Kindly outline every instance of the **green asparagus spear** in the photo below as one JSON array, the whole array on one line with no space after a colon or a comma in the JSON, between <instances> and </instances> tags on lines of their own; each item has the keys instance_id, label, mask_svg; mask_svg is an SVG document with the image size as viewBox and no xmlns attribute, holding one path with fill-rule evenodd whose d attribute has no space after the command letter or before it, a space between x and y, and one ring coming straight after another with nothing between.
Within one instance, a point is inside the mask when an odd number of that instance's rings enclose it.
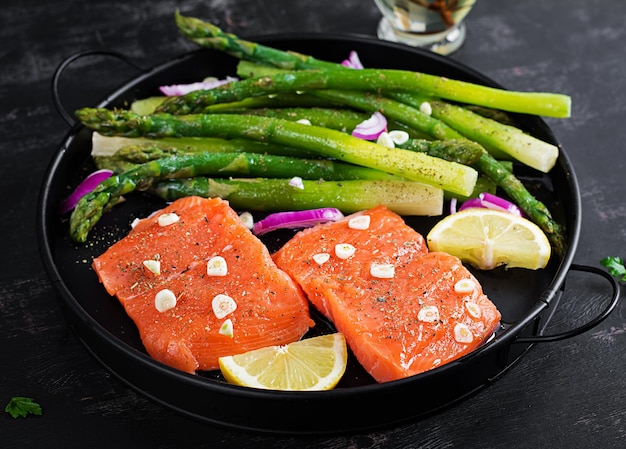
<instances>
[{"instance_id":1,"label":"green asparagus spear","mask_svg":"<svg viewBox=\"0 0 626 449\"><path fill-rule=\"evenodd\" d=\"M309 56L285 52L240 39L234 35L225 33L217 27L194 18L183 17L177 12L176 23L183 34L201 46L225 51L240 59L245 59L266 63L291 70L300 69L322 68L325 75L341 71L345 76L347 85L328 86L326 88L355 89L358 83L366 90L375 89L416 91L424 95L508 111L563 118L569 117L571 112L571 98L567 95L539 92L518 92L499 89L422 73L398 70L366 69L361 78L358 74L363 70L342 70L335 64L313 58ZM376 85L364 86L360 81L376 83ZM329 77L326 82L332 83Z\"/></svg>"},{"instance_id":2,"label":"green asparagus spear","mask_svg":"<svg viewBox=\"0 0 626 449\"><path fill-rule=\"evenodd\" d=\"M261 62L271 62L271 64L284 69L304 69L318 67L325 67L332 68L336 64L316 59L310 56L302 55L292 52L286 52L252 42L243 40L233 34L224 33L219 27L196 18L183 16L176 10L175 17L176 23L182 34L202 47L215 49L226 52L239 59L244 59Z\"/></svg>"},{"instance_id":3,"label":"green asparagus spear","mask_svg":"<svg viewBox=\"0 0 626 449\"><path fill-rule=\"evenodd\" d=\"M172 201L178 198L194 195L206 197L219 197L227 200L234 208L264 212L294 210L302 210L321 207L335 207L346 213L352 213L382 204L399 214L407 215L433 216L442 214L443 199L442 190L419 183L408 181L381 181L367 180L331 181L321 182L304 180L302 189L290 187L284 179L216 179L200 177L162 181L155 184L148 191L168 201Z\"/></svg>"},{"instance_id":4,"label":"green asparagus spear","mask_svg":"<svg viewBox=\"0 0 626 449\"><path fill-rule=\"evenodd\" d=\"M494 159L482 146L470 141L443 141L426 141L413 139L402 147L415 151L427 151L430 155L457 162L474 166L481 174L489 178L513 200L528 217L532 221L536 223L545 233L557 254L563 255L565 250L565 237L564 230L561 225L554 221L548 208L533 196L513 173L507 164Z\"/></svg>"},{"instance_id":5,"label":"green asparagus spear","mask_svg":"<svg viewBox=\"0 0 626 449\"><path fill-rule=\"evenodd\" d=\"M231 114L206 114L179 116L174 116L164 113L147 116L140 116L125 110L115 111L102 108L84 108L77 111L77 116L84 125L102 134L132 137L150 137L154 138L178 136L208 136L229 138L242 137L295 147L317 152L318 155L388 172L411 180L421 182L466 196L472 193L477 178L477 170L464 165L450 162L423 154L395 148L391 149L381 145L356 138L339 131L272 118Z\"/></svg>"},{"instance_id":6,"label":"green asparagus spear","mask_svg":"<svg viewBox=\"0 0 626 449\"><path fill-rule=\"evenodd\" d=\"M466 165L473 165L477 163L479 159L483 154L484 150L480 145L466 139L456 140L439 140L411 139L399 147L412 151L422 152L431 156ZM465 196L444 191L444 199L449 200L453 198L463 201L473 197L478 197L482 192L496 193L497 186L496 182L489 177L479 172L479 174L473 191L470 195Z\"/></svg>"},{"instance_id":7,"label":"green asparagus spear","mask_svg":"<svg viewBox=\"0 0 626 449\"><path fill-rule=\"evenodd\" d=\"M110 170L115 174L120 174L136 168L138 165L163 158L179 155L184 153L173 147L147 144L139 145L135 144L121 147L116 153L109 155L92 155L92 158L97 168Z\"/></svg>"},{"instance_id":8,"label":"green asparagus spear","mask_svg":"<svg viewBox=\"0 0 626 449\"><path fill-rule=\"evenodd\" d=\"M513 126L503 124L482 116L460 106L435 100L430 100L421 96L410 93L396 93L391 95L396 99L401 99L404 103L418 107L425 102L429 104L433 117L442 121L461 133L465 137L479 143L493 155L501 157L503 154L545 173L549 172L557 161L559 150L557 146L548 143L534 137Z\"/></svg>"},{"instance_id":9,"label":"green asparagus spear","mask_svg":"<svg viewBox=\"0 0 626 449\"><path fill-rule=\"evenodd\" d=\"M489 108L481 106L469 105L463 106L468 110L473 112L481 116L505 125L513 126L518 127L518 124L516 120L513 115L504 111Z\"/></svg>"},{"instance_id":10,"label":"green asparagus spear","mask_svg":"<svg viewBox=\"0 0 626 449\"><path fill-rule=\"evenodd\" d=\"M239 113L246 115L259 115L257 116L280 118L292 121L304 120L313 125L346 132L350 132L360 123L369 118L369 114L357 111L347 109L331 108L321 108L314 107L310 108L260 108L248 109Z\"/></svg>"},{"instance_id":11,"label":"green asparagus spear","mask_svg":"<svg viewBox=\"0 0 626 449\"><path fill-rule=\"evenodd\" d=\"M340 162L320 159L314 160L248 153L216 153L202 152L188 155L178 155L155 160L139 165L130 170L105 180L95 189L80 200L72 213L70 221L70 234L75 241L84 242L90 229L96 224L103 212L108 210L116 204L120 197L136 190L145 191L158 180L206 175L225 177L234 176L255 178L259 177L282 178L288 179L297 176L304 179L321 180L344 180L359 179L382 180L398 180L398 177L376 170Z\"/></svg>"},{"instance_id":12,"label":"green asparagus spear","mask_svg":"<svg viewBox=\"0 0 626 449\"><path fill-rule=\"evenodd\" d=\"M291 92L323 89L360 90L375 92L380 90L409 92L416 91L426 96L433 96L444 99L508 111L562 118L570 117L571 98L565 95L550 93L509 91L428 74L395 69L374 69L348 70L334 69L313 69L290 71L262 77L234 81L209 90L198 90L179 97L170 97L157 108L158 112L185 114L203 112L206 107L213 104L237 101L245 98L265 95L280 92Z\"/></svg>"},{"instance_id":13,"label":"green asparagus spear","mask_svg":"<svg viewBox=\"0 0 626 449\"><path fill-rule=\"evenodd\" d=\"M304 92L284 92L279 94L274 94L263 96L246 98L236 102L217 104L208 107L207 112L217 113L218 112L235 112L245 110L260 108L281 108L304 107L310 108L314 107L325 108L335 106L330 102Z\"/></svg>"},{"instance_id":14,"label":"green asparagus spear","mask_svg":"<svg viewBox=\"0 0 626 449\"><path fill-rule=\"evenodd\" d=\"M334 108L306 107L276 108L253 108L231 112L246 115L257 115L267 117L281 118L292 121L307 120L310 124L314 125L346 132L350 134L358 124L370 118L371 114L346 108L337 108L337 102L334 102ZM411 138L418 138L423 139L427 134L413 127L406 124L411 122L410 118L402 117L402 123L387 116L389 129L394 129L406 131ZM358 106L354 109L361 109L364 111L376 111L375 107L359 108ZM341 102L341 106L349 106L348 101ZM429 128L432 133L436 132L434 128ZM448 138L454 138L451 134Z\"/></svg>"},{"instance_id":15,"label":"green asparagus spear","mask_svg":"<svg viewBox=\"0 0 626 449\"><path fill-rule=\"evenodd\" d=\"M428 155L464 165L474 165L483 154L485 150L478 144L472 141L466 139L452 140L437 140L433 141L422 139L411 139L398 147L409 150L428 154Z\"/></svg>"},{"instance_id":16,"label":"green asparagus spear","mask_svg":"<svg viewBox=\"0 0 626 449\"><path fill-rule=\"evenodd\" d=\"M287 92L285 93L256 97L249 97L236 102L217 104L208 107L206 112L219 113L227 112L234 113L239 113L247 110L261 108L271 108L316 107L323 108L336 106L336 104L306 93L293 93ZM140 115L146 115L154 113L156 109L167 97L162 96L158 97L150 97L136 100L131 103L130 110Z\"/></svg>"},{"instance_id":17,"label":"green asparagus spear","mask_svg":"<svg viewBox=\"0 0 626 449\"><path fill-rule=\"evenodd\" d=\"M258 151L257 144L261 142L245 139L235 139L238 143L230 147L230 140L213 138L206 139L218 141L223 140L225 145L201 147L190 147L183 145L177 146L175 142L176 138L166 139L173 144L162 142L158 139L145 139L125 137L115 137L115 139L121 139L117 151L101 155L97 154L93 156L97 167L109 169L118 174L144 163L167 157L200 154L205 152L212 153L248 153L284 156L295 155L299 158L299 148L283 147L278 148L289 150L289 154L284 155L267 151ZM482 154L482 148L476 143L466 139L456 140L440 140L410 139L398 148L424 153L439 158L465 165L473 165ZM98 135L97 142L114 138ZM147 142L138 144L133 141ZM307 158L302 159L308 162Z\"/></svg>"},{"instance_id":18,"label":"green asparagus spear","mask_svg":"<svg viewBox=\"0 0 626 449\"><path fill-rule=\"evenodd\" d=\"M459 139L464 137L440 120L434 118L409 105L369 92L350 90L323 89L310 91L309 95L328 100L337 104L369 112L384 111L385 116L395 122L401 123L423 135L436 139ZM279 69L245 61L239 61L237 72L242 78L251 75L255 77L272 75L278 73L285 73Z\"/></svg>"},{"instance_id":19,"label":"green asparagus spear","mask_svg":"<svg viewBox=\"0 0 626 449\"><path fill-rule=\"evenodd\" d=\"M162 142L158 139L148 139L113 137L99 136L97 141L101 142L107 139L116 139L117 151L104 153L92 152L92 158L97 168L110 170L117 174L130 170L141 164L167 157L182 155L192 155L202 153L254 153L258 155L266 154L276 156L286 156L294 158L307 158L304 151L290 147L266 145L262 142L258 142L245 139L232 139L239 141L235 144L226 139L208 138L219 143L202 147L179 145L175 142L176 138L166 139L173 144ZM140 143L133 142L140 141Z\"/></svg>"},{"instance_id":20,"label":"green asparagus spear","mask_svg":"<svg viewBox=\"0 0 626 449\"><path fill-rule=\"evenodd\" d=\"M113 136L105 136L95 131L92 135L92 156L96 159L103 157L114 157L124 161L135 163L141 163L167 156L178 154L188 154L206 151L211 152L243 152L307 158L315 158L317 153L305 149L242 138L229 139L212 137L174 137L152 138ZM147 151L137 152L130 147L148 148ZM121 151L125 147L129 149Z\"/></svg>"}]
</instances>

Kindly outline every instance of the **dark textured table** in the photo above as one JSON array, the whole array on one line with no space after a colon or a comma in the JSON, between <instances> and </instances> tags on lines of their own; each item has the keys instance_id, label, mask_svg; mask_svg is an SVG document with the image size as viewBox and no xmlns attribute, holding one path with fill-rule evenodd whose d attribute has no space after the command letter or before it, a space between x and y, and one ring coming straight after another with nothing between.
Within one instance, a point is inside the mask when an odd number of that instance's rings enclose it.
<instances>
[{"instance_id":1,"label":"dark textured table","mask_svg":"<svg viewBox=\"0 0 626 449\"><path fill-rule=\"evenodd\" d=\"M590 331L568 340L537 345L511 370L492 385L455 406L434 415L396 427L367 433L325 437L263 436L219 428L178 415L137 394L111 375L90 355L68 327L40 261L35 230L36 204L45 168L69 128L54 108L50 91L52 72L65 57L80 50L103 49L124 52L146 68L196 48L179 35L173 21L174 9L215 22L228 31L247 36L297 31L354 33L374 36L379 14L372 1L357 0L304 2L245 0L209 0L202 2L177 2L165 0L106 1L26 0L3 5L0 11L0 190L6 195L1 219L0 322L0 401L3 407L13 395L33 396L43 407L43 416L14 419L4 412L0 418L0 445L4 448L172 448L195 447L220 448L395 448L592 448L626 448L626 307L622 301L608 319ZM573 116L568 120L547 120L574 164L582 193L582 231L575 262L599 267L599 260L606 255L626 255L625 208L622 200L626 104L626 58L624 53L626 2L607 0L565 0L512 2L504 0L480 0L468 19L468 41L452 58L478 70L510 89L564 92L573 96ZM554 320L554 327L571 327L587 316L588 305L602 300L606 293L595 283L581 280L568 289ZM110 71L88 70L88 76L70 78L69 88L86 104L92 104L120 81L109 76ZM397 407L411 407L412 398ZM373 404L371 413L385 413Z\"/></svg>"}]
</instances>

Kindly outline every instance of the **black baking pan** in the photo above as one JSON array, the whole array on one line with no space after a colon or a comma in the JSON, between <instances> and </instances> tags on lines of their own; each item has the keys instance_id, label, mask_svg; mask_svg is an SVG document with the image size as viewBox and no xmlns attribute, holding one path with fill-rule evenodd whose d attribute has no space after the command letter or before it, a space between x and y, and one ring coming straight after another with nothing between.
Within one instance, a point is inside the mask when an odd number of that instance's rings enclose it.
<instances>
[{"instance_id":1,"label":"black baking pan","mask_svg":"<svg viewBox=\"0 0 626 449\"><path fill-rule=\"evenodd\" d=\"M450 405L462 407L462 399L488 385L505 372L536 343L559 340L582 333L598 324L613 310L619 298L619 284L603 270L572 264L580 233L581 213L580 194L574 170L564 150L542 118L515 114L520 127L538 138L559 146L561 151L557 164L548 176L516 166L517 173L530 191L542 200L567 230L567 250L562 258L555 256L544 270L500 269L489 271L472 270L502 314L502 327L491 341L465 357L422 374L378 385L351 356L344 378L333 391L299 392L257 390L226 384L217 371L189 375L154 361L145 352L134 325L116 299L107 294L91 268L91 260L125 234L132 219L145 216L164 205L162 201L142 193L133 193L103 217L91 233L87 244L78 245L69 240L67 219L57 215L57 207L85 175L94 169L90 159L91 132L73 121L71 113L65 112L58 90L59 78L69 64L91 52L71 56L59 66L53 81L54 96L61 113L72 125L49 165L40 194L37 225L43 262L58 294L58 301L70 324L91 354L111 372L135 390L161 404L188 416L205 422L258 432L290 434L322 434L366 430L418 419ZM356 50L365 66L408 69L499 87L493 80L453 60L421 50L359 36L298 34L256 38L257 42L338 62L346 58L351 50ZM103 107L126 107L135 99L157 95L159 85L198 81L210 75L221 77L235 74L237 59L216 51L198 50L183 55L156 67L141 71L98 104ZM544 329L562 298L567 275L572 269L604 277L612 289L607 305L597 316L581 326L555 335L544 335ZM286 232L266 234L263 239L270 251L278 249L292 234ZM410 217L407 222L425 235L438 218ZM314 332L328 332L333 329L321 319ZM412 396L411 407L401 406Z\"/></svg>"}]
</instances>

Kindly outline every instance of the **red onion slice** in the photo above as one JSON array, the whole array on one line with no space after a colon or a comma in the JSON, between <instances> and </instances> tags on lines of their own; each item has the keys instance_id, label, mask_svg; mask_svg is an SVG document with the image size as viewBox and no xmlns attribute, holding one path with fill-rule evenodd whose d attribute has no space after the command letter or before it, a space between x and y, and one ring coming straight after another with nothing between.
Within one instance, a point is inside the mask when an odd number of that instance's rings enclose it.
<instances>
[{"instance_id":1,"label":"red onion slice","mask_svg":"<svg viewBox=\"0 0 626 449\"><path fill-rule=\"evenodd\" d=\"M364 67L361 62L357 52L355 51L351 51L348 58L341 63L343 66L355 69L363 69Z\"/></svg>"},{"instance_id":2,"label":"red onion slice","mask_svg":"<svg viewBox=\"0 0 626 449\"><path fill-rule=\"evenodd\" d=\"M339 220L344 217L341 211L335 208L320 208L301 211L280 212L268 215L267 217L255 223L252 230L255 235L261 235L279 229L291 229L311 227L321 223Z\"/></svg>"},{"instance_id":3,"label":"red onion slice","mask_svg":"<svg viewBox=\"0 0 626 449\"><path fill-rule=\"evenodd\" d=\"M63 214L73 209L81 198L85 195L91 192L103 181L113 175L113 171L106 169L102 169L94 172L87 176L65 200L61 204L59 207L59 213Z\"/></svg>"},{"instance_id":4,"label":"red onion slice","mask_svg":"<svg viewBox=\"0 0 626 449\"><path fill-rule=\"evenodd\" d=\"M382 133L387 131L387 120L385 116L377 110L371 117L358 124L351 134L355 137L366 140L376 140Z\"/></svg>"},{"instance_id":5,"label":"red onion slice","mask_svg":"<svg viewBox=\"0 0 626 449\"><path fill-rule=\"evenodd\" d=\"M224 79L217 79L213 78L207 79L201 82L186 84L168 85L160 86L159 89L165 96L180 96L196 90L208 90L233 81L237 81L238 78L228 76Z\"/></svg>"},{"instance_id":6,"label":"red onion slice","mask_svg":"<svg viewBox=\"0 0 626 449\"><path fill-rule=\"evenodd\" d=\"M522 216L523 214L520 208L513 203L505 199L489 193L487 192L482 192L478 198L473 198L466 201L457 209L460 211L465 209L474 207L485 208L500 210L511 213L518 216Z\"/></svg>"}]
</instances>

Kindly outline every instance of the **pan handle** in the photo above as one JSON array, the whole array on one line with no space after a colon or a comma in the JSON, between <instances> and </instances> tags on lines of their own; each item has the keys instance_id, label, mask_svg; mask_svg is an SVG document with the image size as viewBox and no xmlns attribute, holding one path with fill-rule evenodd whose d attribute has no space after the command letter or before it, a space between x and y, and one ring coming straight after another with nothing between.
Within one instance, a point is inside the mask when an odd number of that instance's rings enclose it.
<instances>
[{"instance_id":1,"label":"pan handle","mask_svg":"<svg viewBox=\"0 0 626 449\"><path fill-rule=\"evenodd\" d=\"M602 312L592 320L578 327L561 333L550 335L540 335L532 337L524 337L516 339L514 343L536 343L558 341L573 337L591 329L607 318L617 305L620 295L620 286L618 281L607 272L599 268L583 265L571 264L570 269L577 271L581 271L596 274L605 278L610 283L612 290L611 300Z\"/></svg>"},{"instance_id":2,"label":"pan handle","mask_svg":"<svg viewBox=\"0 0 626 449\"><path fill-rule=\"evenodd\" d=\"M62 75L69 65L78 60L84 57L97 55L98 56L102 56L113 57L125 63L141 72L145 72L145 69L138 65L127 56L118 52L106 50L88 50L76 53L68 57L58 66L53 75L52 80L52 91L53 101L57 110L62 117L71 127L75 122L74 118L64 107L61 100L59 90L59 82Z\"/></svg>"}]
</instances>

